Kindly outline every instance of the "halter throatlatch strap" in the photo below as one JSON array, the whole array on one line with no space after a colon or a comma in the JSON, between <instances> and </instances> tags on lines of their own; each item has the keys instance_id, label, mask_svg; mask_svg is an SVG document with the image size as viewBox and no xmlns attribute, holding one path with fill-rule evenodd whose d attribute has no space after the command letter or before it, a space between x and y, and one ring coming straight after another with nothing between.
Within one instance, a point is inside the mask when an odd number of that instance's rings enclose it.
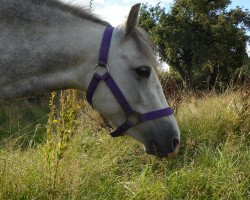
<instances>
[{"instance_id":1,"label":"halter throatlatch strap","mask_svg":"<svg viewBox=\"0 0 250 200\"><path fill-rule=\"evenodd\" d=\"M96 67L102 67L107 69L107 73L100 75L96 72L95 72L87 90L86 96L88 101L92 106L92 99L96 89L100 81L105 81L110 90L122 108L124 112L126 117L126 121L110 134L114 137L120 136L133 126L143 122L160 118L171 115L173 114L173 110L169 107L142 114L133 110L130 106L128 102L109 72L107 64L108 62L108 55L114 27L108 26L104 32L100 50L99 55L98 63Z\"/></svg>"}]
</instances>

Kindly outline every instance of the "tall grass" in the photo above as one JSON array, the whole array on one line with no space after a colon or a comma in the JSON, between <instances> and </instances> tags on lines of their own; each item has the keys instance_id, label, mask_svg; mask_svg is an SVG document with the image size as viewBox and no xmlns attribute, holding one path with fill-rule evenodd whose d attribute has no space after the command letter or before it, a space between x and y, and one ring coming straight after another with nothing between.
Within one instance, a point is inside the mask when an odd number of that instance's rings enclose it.
<instances>
[{"instance_id":1,"label":"tall grass","mask_svg":"<svg viewBox=\"0 0 250 200\"><path fill-rule=\"evenodd\" d=\"M34 147L38 144L43 142L45 135L46 129L45 125L47 121L47 114L49 111L48 106L41 105L41 107L35 106L29 103L29 101L25 99L25 100L14 101L5 105L0 106L0 147L6 147L10 146L10 148L21 148Z\"/></svg>"},{"instance_id":2,"label":"tall grass","mask_svg":"<svg viewBox=\"0 0 250 200\"><path fill-rule=\"evenodd\" d=\"M108 135L108 131L103 125L102 118L83 102L78 128L74 136L67 143L67 147L57 167L56 185L51 182L51 167L44 151L47 144L45 140L27 148L11 148L12 138L6 140L5 145L0 148L0 199L217 199L248 199L250 182L249 171L250 167L249 138L250 124L249 99L241 92L229 92L219 95L214 93L205 95L201 97L189 96L178 105L177 119L180 125L182 136L180 153L176 159L159 159L145 154L137 142L127 137L114 139ZM55 135L61 135L59 130Z\"/></svg>"},{"instance_id":3,"label":"tall grass","mask_svg":"<svg viewBox=\"0 0 250 200\"><path fill-rule=\"evenodd\" d=\"M44 152L47 160L48 166L50 171L49 176L51 179L52 191L52 195L58 181L58 176L59 166L62 159L63 159L66 152L69 147L69 143L75 134L77 130L78 122L78 116L80 107L80 103L76 99L77 94L77 90L67 90L61 92L60 97L60 106L59 110L56 109L55 100L56 93L54 92L52 93L51 98L49 105L51 109L50 112L47 125L46 143L44 147Z\"/></svg>"}]
</instances>

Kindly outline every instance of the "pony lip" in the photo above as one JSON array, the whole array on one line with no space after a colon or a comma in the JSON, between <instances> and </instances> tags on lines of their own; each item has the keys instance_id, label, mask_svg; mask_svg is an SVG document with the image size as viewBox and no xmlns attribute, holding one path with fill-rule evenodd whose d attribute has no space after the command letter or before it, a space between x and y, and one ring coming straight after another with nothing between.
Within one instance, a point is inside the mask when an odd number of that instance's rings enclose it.
<instances>
[{"instance_id":1,"label":"pony lip","mask_svg":"<svg viewBox=\"0 0 250 200\"><path fill-rule=\"evenodd\" d=\"M177 155L179 151L179 145L178 143L175 147L175 150L174 151L167 154L168 157L173 158L177 157Z\"/></svg>"},{"instance_id":2,"label":"pony lip","mask_svg":"<svg viewBox=\"0 0 250 200\"><path fill-rule=\"evenodd\" d=\"M152 142L148 145L145 145L144 148L146 153L152 155L162 158L160 157L164 157L164 155L160 153L159 149L157 148L157 144L156 142Z\"/></svg>"},{"instance_id":3,"label":"pony lip","mask_svg":"<svg viewBox=\"0 0 250 200\"><path fill-rule=\"evenodd\" d=\"M161 158L167 157L174 158L177 156L179 149L179 144L176 146L174 151L166 153L162 153L158 146L156 142L153 142L148 145L144 145L144 149L147 154L153 155L158 157Z\"/></svg>"},{"instance_id":4,"label":"pony lip","mask_svg":"<svg viewBox=\"0 0 250 200\"><path fill-rule=\"evenodd\" d=\"M166 154L169 156L167 157L175 158L177 156L178 152L179 151L175 151L171 153Z\"/></svg>"}]
</instances>

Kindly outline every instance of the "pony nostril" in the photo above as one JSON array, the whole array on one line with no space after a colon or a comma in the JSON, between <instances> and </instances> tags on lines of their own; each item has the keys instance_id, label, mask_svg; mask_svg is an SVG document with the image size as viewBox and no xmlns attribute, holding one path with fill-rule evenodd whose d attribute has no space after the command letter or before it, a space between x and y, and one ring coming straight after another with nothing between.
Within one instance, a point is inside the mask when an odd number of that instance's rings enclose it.
<instances>
[{"instance_id":1,"label":"pony nostril","mask_svg":"<svg viewBox=\"0 0 250 200\"><path fill-rule=\"evenodd\" d=\"M179 144L180 143L178 138L174 138L173 141L173 148L176 149L176 148Z\"/></svg>"}]
</instances>

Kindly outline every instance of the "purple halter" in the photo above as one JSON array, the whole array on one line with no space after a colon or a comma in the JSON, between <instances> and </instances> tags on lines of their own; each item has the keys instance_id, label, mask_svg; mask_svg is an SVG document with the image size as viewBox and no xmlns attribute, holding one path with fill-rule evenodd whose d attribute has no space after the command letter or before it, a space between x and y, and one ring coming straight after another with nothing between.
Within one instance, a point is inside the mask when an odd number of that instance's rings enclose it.
<instances>
[{"instance_id":1,"label":"purple halter","mask_svg":"<svg viewBox=\"0 0 250 200\"><path fill-rule=\"evenodd\" d=\"M142 114L133 110L130 106L128 102L116 83L109 72L108 65L107 67L107 62L110 45L111 40L114 27L107 26L104 33L100 50L98 63L96 68L100 67L107 68L107 73L100 75L94 71L94 74L86 93L87 100L92 106L92 99L96 89L100 81L105 81L107 85L122 108L126 116L126 121L114 131L110 133L112 137L120 136L133 126L151 120L168 116L173 114L173 110L169 107L162 109Z\"/></svg>"}]
</instances>

